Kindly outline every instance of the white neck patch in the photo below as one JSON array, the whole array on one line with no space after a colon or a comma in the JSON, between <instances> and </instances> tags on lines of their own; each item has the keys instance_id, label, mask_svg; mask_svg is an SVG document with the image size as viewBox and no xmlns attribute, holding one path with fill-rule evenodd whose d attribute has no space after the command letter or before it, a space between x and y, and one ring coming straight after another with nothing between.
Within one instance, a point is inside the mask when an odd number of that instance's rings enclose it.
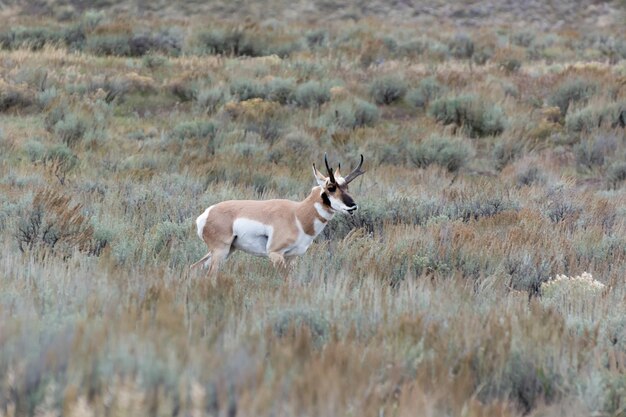
<instances>
[{"instance_id":1,"label":"white neck patch","mask_svg":"<svg viewBox=\"0 0 626 417\"><path fill-rule=\"evenodd\" d=\"M317 212L320 216L326 220L330 220L334 217L334 213L330 212L323 207L320 203L317 202L313 204Z\"/></svg>"}]
</instances>

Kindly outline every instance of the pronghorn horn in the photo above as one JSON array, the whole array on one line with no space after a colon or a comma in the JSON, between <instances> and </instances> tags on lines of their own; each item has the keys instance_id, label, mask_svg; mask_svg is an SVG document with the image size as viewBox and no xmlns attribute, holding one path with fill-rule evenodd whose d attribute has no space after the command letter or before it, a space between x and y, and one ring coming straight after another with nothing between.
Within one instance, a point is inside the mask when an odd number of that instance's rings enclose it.
<instances>
[{"instance_id":1,"label":"pronghorn horn","mask_svg":"<svg viewBox=\"0 0 626 417\"><path fill-rule=\"evenodd\" d=\"M331 183L336 183L333 172L333 169L331 168L330 167L327 160L327 155L325 152L324 159L325 163L329 176Z\"/></svg>"},{"instance_id":2,"label":"pronghorn horn","mask_svg":"<svg viewBox=\"0 0 626 417\"><path fill-rule=\"evenodd\" d=\"M366 172L361 170L362 164L363 166L364 158L362 154L360 156L360 162L358 166L348 175L345 178L345 184L349 183L357 177L365 173Z\"/></svg>"}]
</instances>

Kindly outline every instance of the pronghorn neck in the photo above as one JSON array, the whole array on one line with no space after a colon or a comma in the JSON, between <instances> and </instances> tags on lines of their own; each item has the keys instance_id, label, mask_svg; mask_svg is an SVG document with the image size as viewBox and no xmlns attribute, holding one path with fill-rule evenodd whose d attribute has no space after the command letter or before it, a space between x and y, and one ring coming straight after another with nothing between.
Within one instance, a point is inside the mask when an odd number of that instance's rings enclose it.
<instances>
[{"instance_id":1,"label":"pronghorn neck","mask_svg":"<svg viewBox=\"0 0 626 417\"><path fill-rule=\"evenodd\" d=\"M301 225L304 232L313 237L317 236L323 230L326 225L333 217L335 211L326 203L322 197L322 191L321 187L317 186L312 189L310 194L304 200L300 202L296 212L296 216Z\"/></svg>"}]
</instances>

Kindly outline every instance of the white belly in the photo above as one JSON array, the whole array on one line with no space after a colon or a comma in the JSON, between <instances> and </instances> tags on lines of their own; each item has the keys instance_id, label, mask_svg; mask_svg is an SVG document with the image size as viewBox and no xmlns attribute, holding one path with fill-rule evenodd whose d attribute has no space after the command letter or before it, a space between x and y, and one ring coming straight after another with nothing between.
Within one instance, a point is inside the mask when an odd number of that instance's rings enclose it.
<instances>
[{"instance_id":1,"label":"white belly","mask_svg":"<svg viewBox=\"0 0 626 417\"><path fill-rule=\"evenodd\" d=\"M272 227L256 221L243 218L239 218L233 224L233 233L236 237L232 245L237 249L238 249L256 256L267 256L267 247L268 241L271 237L273 231Z\"/></svg>"}]
</instances>

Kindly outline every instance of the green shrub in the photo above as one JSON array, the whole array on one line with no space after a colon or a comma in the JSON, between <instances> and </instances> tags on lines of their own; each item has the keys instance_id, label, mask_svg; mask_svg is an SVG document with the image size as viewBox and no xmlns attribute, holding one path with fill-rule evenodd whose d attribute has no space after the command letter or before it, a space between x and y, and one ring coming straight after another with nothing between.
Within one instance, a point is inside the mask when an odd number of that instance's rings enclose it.
<instances>
[{"instance_id":1,"label":"green shrub","mask_svg":"<svg viewBox=\"0 0 626 417\"><path fill-rule=\"evenodd\" d=\"M511 37L511 42L515 45L522 47L529 47L534 41L535 37L535 33L528 30L523 30L525 31L521 31L514 33Z\"/></svg>"},{"instance_id":2,"label":"green shrub","mask_svg":"<svg viewBox=\"0 0 626 417\"><path fill-rule=\"evenodd\" d=\"M179 54L181 50L181 41L167 32L162 32L153 34L148 33L128 34L103 34L91 35L87 37L85 45L85 51L92 54L100 56L117 56L140 57L150 53L162 53L175 56Z\"/></svg>"},{"instance_id":3,"label":"green shrub","mask_svg":"<svg viewBox=\"0 0 626 417\"><path fill-rule=\"evenodd\" d=\"M473 62L478 65L484 65L493 57L494 53L493 49L490 47L485 47L487 46L479 48L474 52L473 57Z\"/></svg>"},{"instance_id":4,"label":"green shrub","mask_svg":"<svg viewBox=\"0 0 626 417\"><path fill-rule=\"evenodd\" d=\"M168 136L178 140L201 139L207 139L212 140L215 136L217 129L216 125L210 121L192 121L188 122L183 122L174 127Z\"/></svg>"},{"instance_id":5,"label":"green shrub","mask_svg":"<svg viewBox=\"0 0 626 417\"><path fill-rule=\"evenodd\" d=\"M212 113L216 111L227 99L227 92L223 88L219 87L212 87L212 88L201 90L198 94L196 100L197 104L208 113Z\"/></svg>"},{"instance_id":6,"label":"green shrub","mask_svg":"<svg viewBox=\"0 0 626 417\"><path fill-rule=\"evenodd\" d=\"M548 206L545 213L550 220L555 223L559 223L569 219L575 218L580 213L581 209L576 203L571 201L567 199L561 195L555 195L549 202Z\"/></svg>"},{"instance_id":7,"label":"green shrub","mask_svg":"<svg viewBox=\"0 0 626 417\"><path fill-rule=\"evenodd\" d=\"M620 161L612 164L607 171L607 179L609 183L613 188L617 188L620 183L626 180L626 161Z\"/></svg>"},{"instance_id":8,"label":"green shrub","mask_svg":"<svg viewBox=\"0 0 626 417\"><path fill-rule=\"evenodd\" d=\"M492 153L495 164L495 168L499 170L503 169L507 164L516 159L521 155L524 149L524 143L520 140L516 138L509 138L497 142Z\"/></svg>"},{"instance_id":9,"label":"green shrub","mask_svg":"<svg viewBox=\"0 0 626 417\"><path fill-rule=\"evenodd\" d=\"M264 99L267 95L265 86L256 80L244 79L233 81L230 86L230 93L241 101L250 100L250 99L259 98Z\"/></svg>"},{"instance_id":10,"label":"green shrub","mask_svg":"<svg viewBox=\"0 0 626 417\"><path fill-rule=\"evenodd\" d=\"M74 113L66 114L63 119L57 122L54 127L54 132L67 146L72 147L78 144L83 138L87 132L89 126L87 120L80 116Z\"/></svg>"},{"instance_id":11,"label":"green shrub","mask_svg":"<svg viewBox=\"0 0 626 417\"><path fill-rule=\"evenodd\" d=\"M84 25L87 29L92 30L98 26L104 21L106 16L104 12L100 10L88 10L84 12L81 20Z\"/></svg>"},{"instance_id":12,"label":"green shrub","mask_svg":"<svg viewBox=\"0 0 626 417\"><path fill-rule=\"evenodd\" d=\"M474 154L474 150L471 144L460 138L433 135L423 141L409 150L409 159L418 167L423 168L434 163L439 165L451 172L455 172L462 168Z\"/></svg>"},{"instance_id":13,"label":"green shrub","mask_svg":"<svg viewBox=\"0 0 626 417\"><path fill-rule=\"evenodd\" d=\"M513 73L518 72L522 65L522 63L519 59L515 58L505 58L501 60L500 60L499 64L500 68L504 70L505 72L510 74Z\"/></svg>"},{"instance_id":14,"label":"green shrub","mask_svg":"<svg viewBox=\"0 0 626 417\"><path fill-rule=\"evenodd\" d=\"M578 165L591 169L596 166L603 166L607 157L613 154L617 148L617 139L611 135L598 135L591 138L584 140L575 145L574 152Z\"/></svg>"},{"instance_id":15,"label":"green shrub","mask_svg":"<svg viewBox=\"0 0 626 417\"><path fill-rule=\"evenodd\" d=\"M197 39L198 47L202 53L225 55L238 55L239 49L239 45L242 41L243 33L235 30L228 31L220 29L216 29L198 34Z\"/></svg>"},{"instance_id":16,"label":"green shrub","mask_svg":"<svg viewBox=\"0 0 626 417\"><path fill-rule=\"evenodd\" d=\"M78 25L73 27L68 28L63 31L62 36L63 41L67 48L71 51L83 51L86 39L86 34L82 26Z\"/></svg>"},{"instance_id":17,"label":"green shrub","mask_svg":"<svg viewBox=\"0 0 626 417\"><path fill-rule=\"evenodd\" d=\"M135 34L129 39L130 52L130 56L134 57L145 56L145 54L160 53L172 56L178 56L182 50L182 41L178 35L171 31L166 30L154 33L141 33Z\"/></svg>"},{"instance_id":18,"label":"green shrub","mask_svg":"<svg viewBox=\"0 0 626 417\"><path fill-rule=\"evenodd\" d=\"M378 107L373 104L359 99L354 100L356 101L340 103L330 109L328 116L326 118L334 123L341 128L348 129L355 129L366 126L372 126L378 121L380 114Z\"/></svg>"},{"instance_id":19,"label":"green shrub","mask_svg":"<svg viewBox=\"0 0 626 417\"><path fill-rule=\"evenodd\" d=\"M80 50L83 48L85 37L84 29L80 26L71 26L65 29L58 29L42 27L36 27L32 28L24 27L13 28L6 32L0 33L0 48L5 49L12 49L27 48L34 51L42 49L45 45L52 45L56 46L63 45L67 47L71 50Z\"/></svg>"},{"instance_id":20,"label":"green shrub","mask_svg":"<svg viewBox=\"0 0 626 417\"><path fill-rule=\"evenodd\" d=\"M267 99L277 102L284 105L289 103L293 100L296 84L293 79L274 78L266 85L267 93Z\"/></svg>"},{"instance_id":21,"label":"green shrub","mask_svg":"<svg viewBox=\"0 0 626 417\"><path fill-rule=\"evenodd\" d=\"M555 400L559 394L558 384L560 379L556 366L546 362L538 361L533 358L525 356L523 352L512 351L501 372L493 376L493 380L489 380L482 395L491 395L497 397L504 396L511 399L525 415L535 408L540 404L549 403Z\"/></svg>"},{"instance_id":22,"label":"green shrub","mask_svg":"<svg viewBox=\"0 0 626 417\"><path fill-rule=\"evenodd\" d=\"M603 127L611 128L622 127L626 120L626 102L622 103L615 103L602 107L591 105L581 109L567 113L565 120L565 125L568 131L576 133L589 133L595 129L599 129Z\"/></svg>"},{"instance_id":23,"label":"green shrub","mask_svg":"<svg viewBox=\"0 0 626 417\"><path fill-rule=\"evenodd\" d=\"M161 55L154 54L146 54L142 59L142 64L145 68L154 69L160 68L166 65L168 61L166 57Z\"/></svg>"},{"instance_id":24,"label":"green shrub","mask_svg":"<svg viewBox=\"0 0 626 417\"><path fill-rule=\"evenodd\" d=\"M481 137L500 134L504 131L506 123L506 117L501 107L495 104L487 104L482 99L475 95L471 94L462 95L438 99L431 103L429 107L429 113L439 121L445 124L455 124L463 127L471 137Z\"/></svg>"},{"instance_id":25,"label":"green shrub","mask_svg":"<svg viewBox=\"0 0 626 417\"><path fill-rule=\"evenodd\" d=\"M526 186L531 185L536 183L541 184L545 182L544 176L541 170L535 166L528 167L515 175L516 183L519 186Z\"/></svg>"},{"instance_id":26,"label":"green shrub","mask_svg":"<svg viewBox=\"0 0 626 417\"><path fill-rule=\"evenodd\" d=\"M28 157L30 161L34 163L43 160L46 153L46 148L39 138L32 138L27 141L23 146L23 148Z\"/></svg>"},{"instance_id":27,"label":"green shrub","mask_svg":"<svg viewBox=\"0 0 626 417\"><path fill-rule=\"evenodd\" d=\"M30 106L34 103L34 93L30 90L24 87L11 85L4 82L0 78L0 113L12 109L26 108Z\"/></svg>"},{"instance_id":28,"label":"green shrub","mask_svg":"<svg viewBox=\"0 0 626 417\"><path fill-rule=\"evenodd\" d=\"M245 122L245 128L247 132L252 132L256 133L264 140L272 145L281 135L285 126L285 120L284 115L280 112L270 111L270 112L252 116L247 118Z\"/></svg>"},{"instance_id":29,"label":"green shrub","mask_svg":"<svg viewBox=\"0 0 626 417\"><path fill-rule=\"evenodd\" d=\"M86 42L85 50L89 53L100 56L130 56L131 49L130 46L130 36L123 34L104 34L100 35L94 35L89 37Z\"/></svg>"},{"instance_id":30,"label":"green shrub","mask_svg":"<svg viewBox=\"0 0 626 417\"><path fill-rule=\"evenodd\" d=\"M308 108L318 107L330 100L330 90L328 86L324 85L317 81L309 81L298 86L294 95L294 100L298 106Z\"/></svg>"},{"instance_id":31,"label":"green shrub","mask_svg":"<svg viewBox=\"0 0 626 417\"><path fill-rule=\"evenodd\" d=\"M172 94L182 102L188 102L196 100L198 96L198 85L196 80L181 80L173 82L169 85L169 89ZM117 91L117 88L111 91Z\"/></svg>"},{"instance_id":32,"label":"green shrub","mask_svg":"<svg viewBox=\"0 0 626 417\"><path fill-rule=\"evenodd\" d=\"M449 45L449 49L453 56L458 59L471 59L473 55L475 50L475 46L473 40L469 36L462 34L458 34L450 41Z\"/></svg>"},{"instance_id":33,"label":"green shrub","mask_svg":"<svg viewBox=\"0 0 626 417\"><path fill-rule=\"evenodd\" d=\"M15 236L21 252L43 249L59 254L64 257L70 257L75 250L89 251L93 234L93 230L86 217L81 214L81 206L72 204L70 197L61 194L51 189L45 189L40 191L35 195L32 206L20 219Z\"/></svg>"},{"instance_id":34,"label":"green shrub","mask_svg":"<svg viewBox=\"0 0 626 417\"><path fill-rule=\"evenodd\" d=\"M316 140L309 134L302 130L293 130L285 135L273 145L268 155L268 161L275 163L281 163L285 161L288 163L299 163L301 159L301 155L309 155L314 153L316 149Z\"/></svg>"},{"instance_id":35,"label":"green shrub","mask_svg":"<svg viewBox=\"0 0 626 417\"><path fill-rule=\"evenodd\" d=\"M203 255L202 250L202 243L197 240L189 240L189 232L191 227L190 222L185 222L177 223L170 221L166 221L158 224L151 242L151 254L156 259L167 259L169 266L173 267L188 266Z\"/></svg>"},{"instance_id":36,"label":"green shrub","mask_svg":"<svg viewBox=\"0 0 626 417\"><path fill-rule=\"evenodd\" d=\"M57 88L53 86L51 87L39 92L36 97L37 103L40 109L45 109L49 107L51 103L53 103L59 95Z\"/></svg>"},{"instance_id":37,"label":"green shrub","mask_svg":"<svg viewBox=\"0 0 626 417\"><path fill-rule=\"evenodd\" d=\"M62 36L60 32L53 30L49 28L41 27L30 28L23 27L19 28L16 28L0 34L0 46L4 49L10 49L27 48L34 51L42 49L47 44L55 44L61 42Z\"/></svg>"},{"instance_id":38,"label":"green shrub","mask_svg":"<svg viewBox=\"0 0 626 417\"><path fill-rule=\"evenodd\" d=\"M431 101L435 99L443 93L444 87L437 81L435 77L428 77L421 80L416 88L409 90L405 99L412 107L419 108L425 108Z\"/></svg>"},{"instance_id":39,"label":"green shrub","mask_svg":"<svg viewBox=\"0 0 626 417\"><path fill-rule=\"evenodd\" d=\"M197 48L200 53L209 54L258 57L260 56L277 55L280 57L285 57L296 51L301 47L298 41L293 39L279 37L273 38L265 34L254 31L249 31L238 29L215 29L198 34L196 41Z\"/></svg>"},{"instance_id":40,"label":"green shrub","mask_svg":"<svg viewBox=\"0 0 626 417\"><path fill-rule=\"evenodd\" d=\"M278 338L295 338L303 331L309 332L315 347L321 347L326 341L330 335L330 324L319 311L305 308L299 308L295 309L290 309L282 310L274 314L271 320L271 326L274 333Z\"/></svg>"},{"instance_id":41,"label":"green shrub","mask_svg":"<svg viewBox=\"0 0 626 417\"><path fill-rule=\"evenodd\" d=\"M44 165L49 168L52 173L57 177L62 184L64 184L67 174L77 167L79 163L78 157L74 154L70 148L63 144L60 144L47 149L43 158Z\"/></svg>"},{"instance_id":42,"label":"green shrub","mask_svg":"<svg viewBox=\"0 0 626 417\"><path fill-rule=\"evenodd\" d=\"M312 30L306 33L305 37L308 47L312 49L322 47L326 45L328 41L329 35L328 31L325 29L315 29L317 30Z\"/></svg>"},{"instance_id":43,"label":"green shrub","mask_svg":"<svg viewBox=\"0 0 626 417\"><path fill-rule=\"evenodd\" d=\"M396 76L385 76L374 80L368 89L371 96L377 104L389 105L403 98L406 93L407 89L406 83L403 79Z\"/></svg>"},{"instance_id":44,"label":"green shrub","mask_svg":"<svg viewBox=\"0 0 626 417\"><path fill-rule=\"evenodd\" d=\"M63 102L59 102L57 105L49 109L44 118L44 126L48 132L54 132L54 126L64 118L67 111L67 103Z\"/></svg>"},{"instance_id":45,"label":"green shrub","mask_svg":"<svg viewBox=\"0 0 626 417\"><path fill-rule=\"evenodd\" d=\"M562 115L566 115L571 103L587 102L596 92L598 89L597 83L581 78L577 78L575 79L569 79L560 84L548 99L548 104L552 106L558 106Z\"/></svg>"},{"instance_id":46,"label":"green shrub","mask_svg":"<svg viewBox=\"0 0 626 417\"><path fill-rule=\"evenodd\" d=\"M427 47L426 41L422 39L413 39L405 42L399 43L396 52L397 55L400 56L417 57L421 55L426 51Z\"/></svg>"}]
</instances>

